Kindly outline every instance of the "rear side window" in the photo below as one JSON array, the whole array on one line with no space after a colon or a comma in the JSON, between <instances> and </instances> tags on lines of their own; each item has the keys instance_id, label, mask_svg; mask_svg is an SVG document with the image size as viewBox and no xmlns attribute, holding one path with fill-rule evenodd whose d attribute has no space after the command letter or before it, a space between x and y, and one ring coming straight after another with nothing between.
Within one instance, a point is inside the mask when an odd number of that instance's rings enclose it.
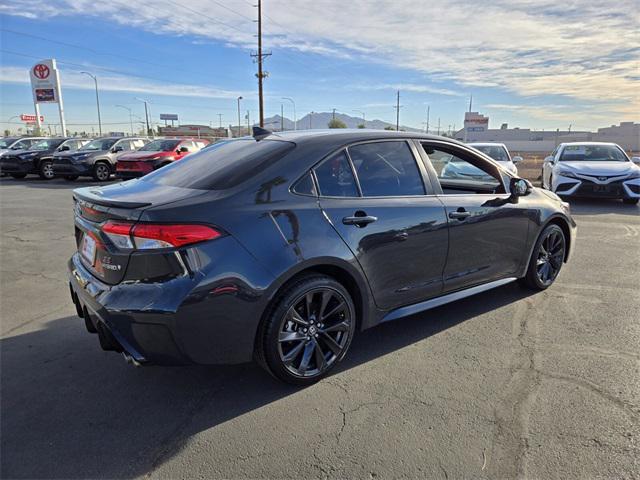
<instances>
[{"instance_id":1,"label":"rear side window","mask_svg":"<svg viewBox=\"0 0 640 480\"><path fill-rule=\"evenodd\" d=\"M408 144L404 141L387 141L362 144L349 147L348 150L358 177L363 196L401 196L424 195L425 191L421 175L414 156Z\"/></svg>"},{"instance_id":2,"label":"rear side window","mask_svg":"<svg viewBox=\"0 0 640 480\"><path fill-rule=\"evenodd\" d=\"M353 173L345 152L341 151L326 160L319 166L315 170L316 177L321 196L344 197L359 197L358 191Z\"/></svg>"},{"instance_id":3,"label":"rear side window","mask_svg":"<svg viewBox=\"0 0 640 480\"><path fill-rule=\"evenodd\" d=\"M169 186L207 190L223 190L236 186L277 162L295 148L295 144L291 142L272 140L264 140L257 142L252 139L241 139L222 142L213 147L186 156L180 161L157 170L141 178L141 180Z\"/></svg>"}]
</instances>

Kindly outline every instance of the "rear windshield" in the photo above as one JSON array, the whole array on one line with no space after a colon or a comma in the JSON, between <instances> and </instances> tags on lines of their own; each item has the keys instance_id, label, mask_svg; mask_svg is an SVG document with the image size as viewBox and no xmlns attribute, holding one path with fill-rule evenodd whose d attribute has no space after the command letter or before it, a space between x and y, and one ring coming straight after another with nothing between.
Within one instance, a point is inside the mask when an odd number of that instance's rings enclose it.
<instances>
[{"instance_id":1,"label":"rear windshield","mask_svg":"<svg viewBox=\"0 0 640 480\"><path fill-rule=\"evenodd\" d=\"M182 140L155 140L142 147L137 151L170 151L176 148L181 141Z\"/></svg>"},{"instance_id":2,"label":"rear windshield","mask_svg":"<svg viewBox=\"0 0 640 480\"><path fill-rule=\"evenodd\" d=\"M187 156L181 160L149 174L141 178L141 180L169 186L208 190L221 190L231 188L241 183L275 163L287 154L295 147L294 143L275 140L264 140L257 142L253 139L239 139L219 143Z\"/></svg>"},{"instance_id":3,"label":"rear windshield","mask_svg":"<svg viewBox=\"0 0 640 480\"><path fill-rule=\"evenodd\" d=\"M475 146L471 145L476 149L487 155L493 159L497 161L506 162L510 160L504 148L500 146Z\"/></svg>"}]
</instances>

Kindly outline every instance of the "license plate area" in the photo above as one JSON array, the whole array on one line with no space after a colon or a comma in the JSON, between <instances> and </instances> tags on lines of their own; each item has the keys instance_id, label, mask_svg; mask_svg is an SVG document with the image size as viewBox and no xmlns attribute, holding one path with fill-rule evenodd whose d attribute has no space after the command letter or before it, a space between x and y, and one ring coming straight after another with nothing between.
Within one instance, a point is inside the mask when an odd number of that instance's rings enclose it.
<instances>
[{"instance_id":1,"label":"license plate area","mask_svg":"<svg viewBox=\"0 0 640 480\"><path fill-rule=\"evenodd\" d=\"M80 252L83 257L92 267L95 263L96 251L96 241L89 235L85 233L83 236L80 248Z\"/></svg>"},{"instance_id":2,"label":"license plate area","mask_svg":"<svg viewBox=\"0 0 640 480\"><path fill-rule=\"evenodd\" d=\"M609 185L598 185L594 186L594 192L599 193L609 193L610 191L611 190Z\"/></svg>"}]
</instances>

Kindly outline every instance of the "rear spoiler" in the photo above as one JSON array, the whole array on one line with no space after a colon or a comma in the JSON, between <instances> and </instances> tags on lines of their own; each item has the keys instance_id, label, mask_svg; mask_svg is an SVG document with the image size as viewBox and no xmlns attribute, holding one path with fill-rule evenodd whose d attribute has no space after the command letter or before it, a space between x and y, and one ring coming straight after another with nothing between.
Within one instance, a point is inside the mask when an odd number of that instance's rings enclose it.
<instances>
[{"instance_id":1,"label":"rear spoiler","mask_svg":"<svg viewBox=\"0 0 640 480\"><path fill-rule=\"evenodd\" d=\"M121 208L130 209L146 207L153 204L150 202L130 202L112 199L103 198L101 191L91 187L89 188L85 188L74 190L73 194L75 198L86 202L103 206Z\"/></svg>"}]
</instances>

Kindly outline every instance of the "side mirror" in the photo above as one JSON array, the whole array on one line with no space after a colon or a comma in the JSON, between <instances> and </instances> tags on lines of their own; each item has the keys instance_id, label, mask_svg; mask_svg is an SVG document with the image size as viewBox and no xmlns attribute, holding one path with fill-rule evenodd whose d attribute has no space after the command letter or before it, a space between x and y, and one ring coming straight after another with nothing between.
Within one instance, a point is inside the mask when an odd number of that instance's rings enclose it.
<instances>
[{"instance_id":1,"label":"side mirror","mask_svg":"<svg viewBox=\"0 0 640 480\"><path fill-rule=\"evenodd\" d=\"M636 164L640 165L640 157L639 157L635 156L637 157L632 157L631 159L634 164Z\"/></svg>"},{"instance_id":2,"label":"side mirror","mask_svg":"<svg viewBox=\"0 0 640 480\"><path fill-rule=\"evenodd\" d=\"M185 146L183 146L178 149L178 153L188 153L189 151L189 149Z\"/></svg>"},{"instance_id":3,"label":"side mirror","mask_svg":"<svg viewBox=\"0 0 640 480\"><path fill-rule=\"evenodd\" d=\"M515 164L523 161L523 158L520 156L515 156L512 158L512 162Z\"/></svg>"},{"instance_id":4,"label":"side mirror","mask_svg":"<svg viewBox=\"0 0 640 480\"><path fill-rule=\"evenodd\" d=\"M513 197L517 197L524 196L530 193L532 187L531 183L524 179L514 177L511 179L510 186L510 192Z\"/></svg>"},{"instance_id":5,"label":"side mirror","mask_svg":"<svg viewBox=\"0 0 640 480\"><path fill-rule=\"evenodd\" d=\"M554 157L552 156L547 156L544 160L545 163L553 163L554 161Z\"/></svg>"},{"instance_id":6,"label":"side mirror","mask_svg":"<svg viewBox=\"0 0 640 480\"><path fill-rule=\"evenodd\" d=\"M69 151L70 149L71 148L67 145L64 145L58 148L59 153L60 152L65 151Z\"/></svg>"},{"instance_id":7,"label":"side mirror","mask_svg":"<svg viewBox=\"0 0 640 480\"><path fill-rule=\"evenodd\" d=\"M123 147L121 146L116 146L112 148L111 152L113 153L117 153L123 151Z\"/></svg>"}]
</instances>

